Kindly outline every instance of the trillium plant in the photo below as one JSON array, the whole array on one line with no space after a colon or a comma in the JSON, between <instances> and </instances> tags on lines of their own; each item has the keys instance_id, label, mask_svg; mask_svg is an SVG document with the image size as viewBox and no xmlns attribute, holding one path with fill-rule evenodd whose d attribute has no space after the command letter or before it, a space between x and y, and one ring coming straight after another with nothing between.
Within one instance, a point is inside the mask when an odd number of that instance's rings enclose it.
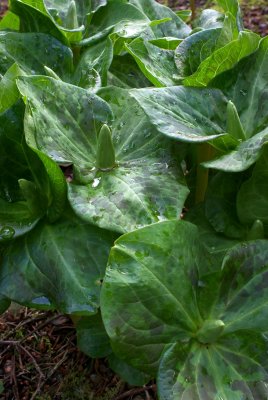
<instances>
[{"instance_id":1,"label":"trillium plant","mask_svg":"<svg viewBox=\"0 0 268 400\"><path fill-rule=\"evenodd\" d=\"M3 313L13 301L26 306L69 314L75 320L79 348L91 357L105 357L114 371L130 384L142 385L156 378L159 400L268 400L268 117L268 39L245 29L237 0L217 0L217 9L208 9L188 24L189 13L172 10L152 0L9 0L9 10L0 23L0 308Z\"/></svg>"}]
</instances>

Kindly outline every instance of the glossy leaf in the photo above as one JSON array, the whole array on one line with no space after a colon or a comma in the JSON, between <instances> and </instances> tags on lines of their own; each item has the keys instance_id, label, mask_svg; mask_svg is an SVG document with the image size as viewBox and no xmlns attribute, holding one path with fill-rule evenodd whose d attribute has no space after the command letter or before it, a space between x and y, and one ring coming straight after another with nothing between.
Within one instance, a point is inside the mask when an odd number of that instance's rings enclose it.
<instances>
[{"instance_id":1,"label":"glossy leaf","mask_svg":"<svg viewBox=\"0 0 268 400\"><path fill-rule=\"evenodd\" d=\"M0 273L0 293L7 298L27 306L34 306L56 308L66 314L91 315L97 312L99 305L100 281L103 277L110 248L114 238L113 234L103 231L82 222L75 217L65 214L63 218L55 224L51 225L42 222L31 232L16 241L12 242L5 252ZM20 274L16 273L19 268Z\"/></svg>"},{"instance_id":2,"label":"glossy leaf","mask_svg":"<svg viewBox=\"0 0 268 400\"><path fill-rule=\"evenodd\" d=\"M154 85L158 87L167 86L174 86L178 82L179 78L174 60L174 55L173 51L165 50L158 47L148 42L141 38L137 38L129 44L124 44L127 50L134 58L143 73Z\"/></svg>"},{"instance_id":3,"label":"glossy leaf","mask_svg":"<svg viewBox=\"0 0 268 400\"><path fill-rule=\"evenodd\" d=\"M165 138L160 136L151 125L147 118L136 102L129 96L128 91L117 88L108 88L98 92L111 106L115 117L111 130L116 162L115 168L104 171L98 168L95 159L84 173L84 178L75 173L75 179L69 186L68 198L75 212L82 218L101 227L121 232L125 232L159 220L175 218L179 216L188 193L181 171L171 152L171 145Z\"/></svg>"},{"instance_id":4,"label":"glossy leaf","mask_svg":"<svg viewBox=\"0 0 268 400\"><path fill-rule=\"evenodd\" d=\"M64 164L68 164L72 163L80 169L91 166L95 161L93 148L94 150L96 146L96 133L103 123L109 123L112 117L111 111L108 105L100 98L84 89L56 80L52 78L38 76L20 78L18 82L19 89L23 96L27 97L28 110L27 123L25 127L27 141L31 146L40 150L45 153L58 163Z\"/></svg>"},{"instance_id":5,"label":"glossy leaf","mask_svg":"<svg viewBox=\"0 0 268 400\"><path fill-rule=\"evenodd\" d=\"M257 50L259 43L259 36L251 32L241 32L237 39L227 44L223 47L215 51L207 58L200 64L196 72L191 76L186 78L183 83L187 86L192 86L205 87L216 76L223 72L232 68L242 59L253 53Z\"/></svg>"},{"instance_id":6,"label":"glossy leaf","mask_svg":"<svg viewBox=\"0 0 268 400\"><path fill-rule=\"evenodd\" d=\"M181 221L171 221L158 223L122 236L115 243L110 255L101 297L103 320L116 354L140 370L155 373L158 368L158 381L160 398L173 400L184 397L198 400L222 398L226 400L245 397L254 400L267 398L267 341L262 334L268 330L267 305L268 288L266 279L268 264L268 241L260 240L240 244L232 248L225 257L223 263L217 265L200 244L198 230L191 224ZM220 322L221 330L215 328Z\"/></svg>"},{"instance_id":7,"label":"glossy leaf","mask_svg":"<svg viewBox=\"0 0 268 400\"><path fill-rule=\"evenodd\" d=\"M180 17L175 14L171 9L153 0L131 0L130 2L142 11L151 21L158 20L165 18L170 18L171 20L165 23L152 28L154 34L156 38L163 37L167 37L171 36L182 39L186 37L190 34L191 30L188 25L185 24Z\"/></svg>"},{"instance_id":8,"label":"glossy leaf","mask_svg":"<svg viewBox=\"0 0 268 400\"><path fill-rule=\"evenodd\" d=\"M1 80L0 83L0 112L2 113L12 106L20 98L20 94L17 88L16 83L16 78L21 75L23 75L23 71L19 68L17 64L13 64L8 70Z\"/></svg>"},{"instance_id":9,"label":"glossy leaf","mask_svg":"<svg viewBox=\"0 0 268 400\"><path fill-rule=\"evenodd\" d=\"M178 86L158 89L145 89L133 90L131 93L139 103L157 130L170 137L176 139L189 142L204 142L218 137L224 134L227 102L225 98L220 91L211 89L186 88Z\"/></svg>"},{"instance_id":10,"label":"glossy leaf","mask_svg":"<svg viewBox=\"0 0 268 400\"><path fill-rule=\"evenodd\" d=\"M5 32L0 32L0 54L1 58L0 67L0 73L5 74L8 69L15 63L27 74L45 74L44 65L49 67L60 76L71 74L72 66L72 55L70 49L63 45L51 36L39 33L27 33Z\"/></svg>"}]
</instances>

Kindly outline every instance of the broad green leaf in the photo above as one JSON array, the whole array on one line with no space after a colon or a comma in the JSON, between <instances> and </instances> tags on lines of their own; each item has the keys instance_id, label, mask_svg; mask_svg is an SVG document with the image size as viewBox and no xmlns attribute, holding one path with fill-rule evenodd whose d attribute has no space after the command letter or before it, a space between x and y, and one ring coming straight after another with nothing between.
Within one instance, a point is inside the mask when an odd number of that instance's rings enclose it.
<instances>
[{"instance_id":1,"label":"broad green leaf","mask_svg":"<svg viewBox=\"0 0 268 400\"><path fill-rule=\"evenodd\" d=\"M37 32L50 35L61 42L65 45L68 45L68 41L65 34L55 24L55 23L45 8L43 0L10 0L9 3L10 10L20 18L20 31L26 33L33 32Z\"/></svg>"},{"instance_id":2,"label":"broad green leaf","mask_svg":"<svg viewBox=\"0 0 268 400\"><path fill-rule=\"evenodd\" d=\"M83 173L84 177L75 171L74 181L69 184L68 197L73 208L80 217L98 226L120 232L125 232L161 220L178 218L188 193L178 161L172 154L172 144L165 138L158 134L134 99L130 97L128 91L114 87L105 89L98 92L110 105L115 117L111 127L113 145L115 152L115 158L116 162L113 168L97 168L97 147L93 148L90 155L94 160ZM109 158L107 146L101 156Z\"/></svg>"},{"instance_id":3,"label":"broad green leaf","mask_svg":"<svg viewBox=\"0 0 268 400\"><path fill-rule=\"evenodd\" d=\"M243 183L238 193L237 198L237 210L240 220L244 223L248 225L252 225L255 220L261 220L265 226L266 235L268 232L268 150L267 145L263 147L262 155L257 162L253 170L252 177L251 175L250 179Z\"/></svg>"},{"instance_id":4,"label":"broad green leaf","mask_svg":"<svg viewBox=\"0 0 268 400\"><path fill-rule=\"evenodd\" d=\"M131 93L139 103L151 121L158 131L172 138L188 142L204 142L221 136L225 134L225 124L227 103L225 98L220 91L211 89L187 88L180 86L174 87L155 89L144 89L132 90Z\"/></svg>"},{"instance_id":5,"label":"broad green leaf","mask_svg":"<svg viewBox=\"0 0 268 400\"><path fill-rule=\"evenodd\" d=\"M104 323L106 330L112 341L112 348L118 356L135 367L149 373L155 373L158 367L161 354L166 344L186 339L192 331L195 331L202 320L194 298L194 288L193 283L197 278L197 263L202 263L202 251L198 246L198 231L194 225L181 221L168 221L154 224L122 236L118 239L111 251L101 296L101 304Z\"/></svg>"},{"instance_id":6,"label":"broad green leaf","mask_svg":"<svg viewBox=\"0 0 268 400\"><path fill-rule=\"evenodd\" d=\"M134 5L142 11L151 21L158 20L165 18L171 18L171 20L165 23L152 28L154 34L156 38L163 37L167 37L171 36L182 39L186 37L190 34L191 30L189 26L184 23L180 17L169 8L153 0L130 0L130 3Z\"/></svg>"},{"instance_id":7,"label":"broad green leaf","mask_svg":"<svg viewBox=\"0 0 268 400\"><path fill-rule=\"evenodd\" d=\"M110 344L110 340L105 330L102 320L100 312L96 314L88 317L83 317L75 324L77 335L77 344L79 349L90 357L97 358L107 357L112 351Z\"/></svg>"},{"instance_id":8,"label":"broad green leaf","mask_svg":"<svg viewBox=\"0 0 268 400\"><path fill-rule=\"evenodd\" d=\"M93 15L87 34L88 37L81 41L80 45L87 45L95 43L103 39L112 33L116 33L118 36L126 38L133 38L138 36L150 26L151 21L146 15L133 5L122 0L115 0L108 2L107 6L101 8Z\"/></svg>"},{"instance_id":9,"label":"broad green leaf","mask_svg":"<svg viewBox=\"0 0 268 400\"><path fill-rule=\"evenodd\" d=\"M242 59L253 53L257 50L259 43L259 36L252 32L240 32L240 33L237 39L232 41L224 46L215 51L207 58L200 64L196 72L191 76L184 79L184 85L189 86L194 86L205 87L216 76L223 72L232 68Z\"/></svg>"},{"instance_id":10,"label":"broad green leaf","mask_svg":"<svg viewBox=\"0 0 268 400\"><path fill-rule=\"evenodd\" d=\"M260 240L237 244L227 253L222 264L209 256L199 240L199 232L193 225L183 221L171 221L154 224L121 236L116 242L111 251L101 296L103 321L116 355L142 371L154 374L158 368L158 381L160 398L171 400L182 398L194 400L237 399L265 400L268 393L267 356L267 340L264 336L268 328L267 302L268 298L267 272L268 266L268 240Z\"/></svg>"},{"instance_id":11,"label":"broad green leaf","mask_svg":"<svg viewBox=\"0 0 268 400\"><path fill-rule=\"evenodd\" d=\"M256 162L260 156L263 147L268 141L268 127L251 138L239 144L236 149L214 160L209 161L202 164L208 168L212 168L228 172L240 172L246 170Z\"/></svg>"},{"instance_id":12,"label":"broad green leaf","mask_svg":"<svg viewBox=\"0 0 268 400\"><path fill-rule=\"evenodd\" d=\"M101 281L103 277L110 248L114 238L112 234L86 224L71 215L65 214L61 220L51 225L41 221L33 231L13 242L5 251L0 276L0 295L24 305L36 306L44 304L44 299L48 299L46 306L57 309L64 313L82 315L89 315L94 314L98 311Z\"/></svg>"},{"instance_id":13,"label":"broad green leaf","mask_svg":"<svg viewBox=\"0 0 268 400\"><path fill-rule=\"evenodd\" d=\"M126 54L121 56L114 56L110 69L108 73L108 84L112 86L118 86L124 88L131 88L146 87L150 86L150 81L146 78L133 59L129 54Z\"/></svg>"},{"instance_id":14,"label":"broad green leaf","mask_svg":"<svg viewBox=\"0 0 268 400\"><path fill-rule=\"evenodd\" d=\"M51 36L39 33L0 32L0 55L1 59L0 64L0 73L5 74L8 69L15 63L27 74L45 74L44 65L48 66L61 77L61 76L70 74L72 70L72 54L69 48L63 45Z\"/></svg>"},{"instance_id":15,"label":"broad green leaf","mask_svg":"<svg viewBox=\"0 0 268 400\"><path fill-rule=\"evenodd\" d=\"M247 333L241 338L234 338L236 347L230 350L231 340L210 346L210 347L192 344L183 345L179 344L172 345L164 354L160 366L157 379L158 391L160 399L171 400L183 399L196 400L239 400L243 399L254 400L266 400L268 392L267 388L268 376L264 368L255 360L256 354L261 352L265 353L267 347L264 339L251 333ZM245 350L244 346L248 339L254 341L254 351L249 352ZM263 362L266 361L262 355Z\"/></svg>"},{"instance_id":16,"label":"broad green leaf","mask_svg":"<svg viewBox=\"0 0 268 400\"><path fill-rule=\"evenodd\" d=\"M20 94L17 88L16 83L16 78L19 76L24 74L22 70L20 69L16 63L14 63L8 70L1 80L0 83L0 113L2 113L12 106L20 98Z\"/></svg>"},{"instance_id":17,"label":"broad green leaf","mask_svg":"<svg viewBox=\"0 0 268 400\"><path fill-rule=\"evenodd\" d=\"M28 113L26 118L27 122L25 129L27 142L34 148L36 148L45 153L58 163L65 164L73 163L77 168L82 169L93 165L94 161L94 154L91 149L95 149L97 132L103 123L110 123L112 116L109 106L102 99L86 90L48 77L40 76L34 77L23 77L18 80L18 87L23 96L27 97Z\"/></svg>"},{"instance_id":18,"label":"broad green leaf","mask_svg":"<svg viewBox=\"0 0 268 400\"><path fill-rule=\"evenodd\" d=\"M172 51L162 49L148 42L141 38L137 38L129 44L125 44L126 49L134 58L143 73L154 85L158 87L167 86L171 86L175 85L178 81L179 77L177 74L177 69L174 60L174 52Z\"/></svg>"}]
</instances>

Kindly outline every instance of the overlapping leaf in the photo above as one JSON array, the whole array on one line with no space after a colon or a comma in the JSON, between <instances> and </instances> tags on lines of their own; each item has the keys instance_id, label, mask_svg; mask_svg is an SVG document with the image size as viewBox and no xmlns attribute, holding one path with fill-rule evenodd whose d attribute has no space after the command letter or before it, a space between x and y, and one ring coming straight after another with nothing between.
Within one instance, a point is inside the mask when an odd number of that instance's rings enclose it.
<instances>
[{"instance_id":1,"label":"overlapping leaf","mask_svg":"<svg viewBox=\"0 0 268 400\"><path fill-rule=\"evenodd\" d=\"M198 231L193 225L182 221L171 221L156 224L125 235L118 239L111 253L101 298L103 316L106 329L112 341L113 350L122 358L126 359L136 368L153 373L160 367L158 373L158 382L160 398L172 400L184 397L197 400L222 398L227 400L244 398L263 400L267 397L267 384L268 380L266 355L268 341L261 335L267 331L267 305L268 288L266 279L268 264L268 241L262 240L238 245L229 251L223 262L223 266L215 264L198 242Z\"/></svg>"},{"instance_id":2,"label":"overlapping leaf","mask_svg":"<svg viewBox=\"0 0 268 400\"><path fill-rule=\"evenodd\" d=\"M55 224L48 224L41 221L34 230L11 244L5 251L0 274L0 290L1 296L27 306L56 308L62 312L70 314L87 315L95 314L98 309L100 288L110 248L114 239L114 235L87 224L70 214L65 213L63 218Z\"/></svg>"},{"instance_id":3,"label":"overlapping leaf","mask_svg":"<svg viewBox=\"0 0 268 400\"><path fill-rule=\"evenodd\" d=\"M188 193L182 174L171 153L171 144L165 139L158 135L136 102L131 98L126 90L113 88L108 88L98 92L111 106L115 117L112 127L112 138L115 150L116 164L112 169L104 171L96 167L95 159L88 170L88 176L83 184L79 175L69 186L69 200L78 215L93 223L116 231L123 232L134 229L139 226L146 225L159 220L178 217Z\"/></svg>"}]
</instances>

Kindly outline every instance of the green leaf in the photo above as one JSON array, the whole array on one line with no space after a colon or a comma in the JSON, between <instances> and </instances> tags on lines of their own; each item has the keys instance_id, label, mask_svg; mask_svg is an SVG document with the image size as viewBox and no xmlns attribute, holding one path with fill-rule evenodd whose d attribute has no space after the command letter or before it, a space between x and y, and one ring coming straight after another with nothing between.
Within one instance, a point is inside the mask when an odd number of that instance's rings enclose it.
<instances>
[{"instance_id":1,"label":"green leaf","mask_svg":"<svg viewBox=\"0 0 268 400\"><path fill-rule=\"evenodd\" d=\"M114 56L110 69L108 73L108 84L112 86L116 86L124 88L132 88L147 87L150 85L150 81L146 78L133 59L129 54L125 54L121 56Z\"/></svg>"},{"instance_id":2,"label":"green leaf","mask_svg":"<svg viewBox=\"0 0 268 400\"><path fill-rule=\"evenodd\" d=\"M174 400L181 398L199 400L206 399L235 399L248 398L254 400L265 400L268 394L267 353L267 340L264 335L268 328L267 302L268 296L267 274L268 266L268 240L259 240L240 244L232 248L226 255L222 264L216 262L216 258L210 257L200 243L198 229L193 225L183 221L171 221L154 224L121 236L116 242L111 251L101 296L103 321L116 355L140 370L153 374L158 370L158 384L160 398Z\"/></svg>"},{"instance_id":3,"label":"green leaf","mask_svg":"<svg viewBox=\"0 0 268 400\"><path fill-rule=\"evenodd\" d=\"M108 359L109 363L109 367L117 374L121 377L121 379L131 385L138 386L142 386L147 383L150 379L150 375L146 374L145 373L134 368L125 362L120 359L113 353L109 355Z\"/></svg>"},{"instance_id":4,"label":"green leaf","mask_svg":"<svg viewBox=\"0 0 268 400\"><path fill-rule=\"evenodd\" d=\"M115 0L108 2L107 6L100 9L93 15L87 34L87 38L80 42L80 45L86 45L93 44L103 39L113 32L117 34L118 36L126 38L133 38L138 36L148 28L151 22L147 16L131 4L127 3L123 0Z\"/></svg>"},{"instance_id":5,"label":"green leaf","mask_svg":"<svg viewBox=\"0 0 268 400\"><path fill-rule=\"evenodd\" d=\"M0 21L0 30L7 30L9 29L15 31L19 31L20 26L20 22L18 16L9 11L8 10Z\"/></svg>"},{"instance_id":6,"label":"green leaf","mask_svg":"<svg viewBox=\"0 0 268 400\"><path fill-rule=\"evenodd\" d=\"M169 8L152 0L130 0L130 3L134 5L142 11L151 21L158 20L165 18L169 18L172 20L170 21L152 28L154 34L156 38L165 37L171 36L177 38L182 39L188 36L191 31L190 27L185 24L180 17Z\"/></svg>"},{"instance_id":7,"label":"green leaf","mask_svg":"<svg viewBox=\"0 0 268 400\"><path fill-rule=\"evenodd\" d=\"M222 7L225 13L229 13L236 19L238 26L240 30L243 28L243 23L241 17L241 13L238 0L216 0L219 6Z\"/></svg>"},{"instance_id":8,"label":"green leaf","mask_svg":"<svg viewBox=\"0 0 268 400\"><path fill-rule=\"evenodd\" d=\"M178 218L188 193L179 164L172 154L172 144L166 139L158 134L136 102L129 95L127 90L116 88L107 88L97 92L110 104L115 117L111 128L116 164L114 168L104 172L98 168L95 160L83 171L83 176L75 171L74 181L69 184L68 197L71 204L76 213L82 218L101 227L121 232L125 232L160 220ZM92 150L90 155L96 157L97 146L94 154Z\"/></svg>"},{"instance_id":9,"label":"green leaf","mask_svg":"<svg viewBox=\"0 0 268 400\"><path fill-rule=\"evenodd\" d=\"M68 41L65 34L59 28L55 23L47 11L45 6L43 0L10 0L9 4L10 10L20 18L20 32L37 32L50 35L61 42L65 45L68 45Z\"/></svg>"},{"instance_id":10,"label":"green leaf","mask_svg":"<svg viewBox=\"0 0 268 400\"><path fill-rule=\"evenodd\" d=\"M221 21L220 26L214 24L210 27L203 29L202 24L205 24L207 17L203 18L201 13L200 20L196 21L202 26L202 30L192 34L181 43L175 51L175 60L180 76L185 77L194 73L195 73L201 63L202 64L207 59L217 50L221 48L233 40L236 39L238 34L235 23L232 16L226 15L223 24Z\"/></svg>"},{"instance_id":11,"label":"green leaf","mask_svg":"<svg viewBox=\"0 0 268 400\"><path fill-rule=\"evenodd\" d=\"M22 103L18 103L0 115L0 167L2 172L0 178L0 200L1 204L0 211L0 219L1 239L4 240L19 236L32 229L37 222L44 214L46 210L45 204L48 204L48 200L50 191L50 186L48 177L44 167L39 157L26 145L23 133L23 120L24 108ZM23 179L23 182L29 182L30 187L34 187L35 199L28 197L30 192L22 191L18 181ZM35 204L34 209L30 206Z\"/></svg>"},{"instance_id":12,"label":"green leaf","mask_svg":"<svg viewBox=\"0 0 268 400\"><path fill-rule=\"evenodd\" d=\"M5 32L0 32L0 55L1 59L0 66L0 73L5 74L8 69L15 63L27 74L45 74L44 66L48 66L61 77L61 76L70 74L72 70L72 55L70 49L63 45L51 36L39 33L27 33Z\"/></svg>"},{"instance_id":13,"label":"green leaf","mask_svg":"<svg viewBox=\"0 0 268 400\"><path fill-rule=\"evenodd\" d=\"M212 9L206 9L201 12L201 13L199 17L194 21L194 26L205 30L218 28L222 28L223 26L224 21L225 17L222 13L216 10Z\"/></svg>"},{"instance_id":14,"label":"green leaf","mask_svg":"<svg viewBox=\"0 0 268 400\"><path fill-rule=\"evenodd\" d=\"M264 225L266 234L268 234L268 150L267 145L263 147L262 155L257 162L253 170L252 177L251 175L250 179L243 183L238 193L237 198L237 209L238 215L240 219L244 224L251 225L257 220L261 220Z\"/></svg>"},{"instance_id":15,"label":"green leaf","mask_svg":"<svg viewBox=\"0 0 268 400\"><path fill-rule=\"evenodd\" d=\"M105 330L102 320L100 312L96 314L88 317L81 317L76 325L77 339L77 344L79 349L90 357L97 358L107 357L112 351L110 344L110 340Z\"/></svg>"},{"instance_id":16,"label":"green leaf","mask_svg":"<svg viewBox=\"0 0 268 400\"><path fill-rule=\"evenodd\" d=\"M34 77L26 77L18 79L18 87L23 96L26 96L28 107L27 106L28 114L26 117L27 123L25 127L26 139L30 146L38 149L46 154L58 163L65 164L73 163L77 168L82 169L92 165L95 161L95 155L97 139L96 135L103 123L109 123L112 117L112 113L107 103L95 95L86 90L48 77L40 76Z\"/></svg>"},{"instance_id":17,"label":"green leaf","mask_svg":"<svg viewBox=\"0 0 268 400\"><path fill-rule=\"evenodd\" d=\"M197 262L202 263L203 258L201 249L198 245L198 231L194 225L181 221L168 221L154 224L122 236L118 239L111 251L101 296L102 314L106 330L112 341L112 348L118 356L135 367L149 373L153 373L157 370L162 352L166 344L186 339L192 331L196 330L201 321L201 317L194 298L193 290L193 283L198 279L196 274Z\"/></svg>"},{"instance_id":18,"label":"green leaf","mask_svg":"<svg viewBox=\"0 0 268 400\"><path fill-rule=\"evenodd\" d=\"M139 103L151 121L158 131L172 138L188 142L204 142L222 136L225 132L224 127L226 116L226 100L220 91L212 89L185 88L181 86L157 89L144 89L132 90L131 93Z\"/></svg>"},{"instance_id":19,"label":"green leaf","mask_svg":"<svg viewBox=\"0 0 268 400\"><path fill-rule=\"evenodd\" d=\"M256 51L259 45L259 36L252 32L241 32L236 40L234 40L227 44L223 47L215 51L207 58L200 64L196 72L191 76L186 78L183 82L185 86L194 86L203 87L207 86L210 81L214 78L221 73L234 67L241 59L246 57Z\"/></svg>"},{"instance_id":20,"label":"green leaf","mask_svg":"<svg viewBox=\"0 0 268 400\"><path fill-rule=\"evenodd\" d=\"M24 74L23 72L15 62L7 71L3 77L0 82L0 113L2 113L12 106L20 98L20 94L17 88L16 83L16 78L19 76Z\"/></svg>"},{"instance_id":21,"label":"green leaf","mask_svg":"<svg viewBox=\"0 0 268 400\"><path fill-rule=\"evenodd\" d=\"M158 87L167 86L172 86L177 83L179 78L174 60L174 52L172 51L162 49L148 42L141 38L137 38L129 44L125 44L126 49L134 58L143 73L154 85Z\"/></svg>"},{"instance_id":22,"label":"green leaf","mask_svg":"<svg viewBox=\"0 0 268 400\"><path fill-rule=\"evenodd\" d=\"M268 119L268 107L265 98L268 85L267 71L268 65L268 37L261 39L258 50L244 60L241 60L237 66L231 70L222 74L217 78L211 82L211 85L222 89L227 98L231 100L235 105L247 138L247 139L263 130L267 127Z\"/></svg>"},{"instance_id":23,"label":"green leaf","mask_svg":"<svg viewBox=\"0 0 268 400\"><path fill-rule=\"evenodd\" d=\"M30 233L11 243L4 254L2 266L0 273L0 295L24 305L39 307L45 304L46 307L55 308L66 314L88 315L95 314L99 308L100 281L103 277L111 244L116 237L112 234L86 224L69 214L65 214L58 222L52 225L42 222Z\"/></svg>"},{"instance_id":24,"label":"green leaf","mask_svg":"<svg viewBox=\"0 0 268 400\"><path fill-rule=\"evenodd\" d=\"M177 47L182 41L182 39L178 39L173 37L162 37L164 38L153 39L148 42L162 49L169 50L175 50Z\"/></svg>"},{"instance_id":25,"label":"green leaf","mask_svg":"<svg viewBox=\"0 0 268 400\"><path fill-rule=\"evenodd\" d=\"M113 58L113 52L112 41L108 38L96 44L91 46L83 52L73 76L72 83L83 88L87 88L87 77L91 75L93 69L98 73L101 78L101 82L104 87L107 82L107 74Z\"/></svg>"},{"instance_id":26,"label":"green leaf","mask_svg":"<svg viewBox=\"0 0 268 400\"><path fill-rule=\"evenodd\" d=\"M259 158L261 154L263 146L268 142L268 127L251 138L239 144L236 149L214 160L202 163L206 167L224 171L229 172L239 172L243 171L247 169L255 163Z\"/></svg>"},{"instance_id":27,"label":"green leaf","mask_svg":"<svg viewBox=\"0 0 268 400\"><path fill-rule=\"evenodd\" d=\"M241 184L242 178L240 175L222 173L218 173L211 180L206 194L205 205L205 213L208 220L213 227L217 232L225 234L228 237L235 239L243 239L246 235L246 230L241 224L236 213L236 199L237 191Z\"/></svg>"},{"instance_id":28,"label":"green leaf","mask_svg":"<svg viewBox=\"0 0 268 400\"><path fill-rule=\"evenodd\" d=\"M160 366L157 379L159 398L167 400L183 399L200 400L206 399L237 400L246 399L265 400L268 394L267 387L267 374L265 370L255 359L256 352L266 351L266 346L264 340L249 332L244 338L240 339L233 338L236 344L236 348L230 350L230 341L209 347L203 346L174 344L164 354ZM248 340L254 341L255 346L255 355L252 350L250 356L243 347Z\"/></svg>"}]
</instances>

